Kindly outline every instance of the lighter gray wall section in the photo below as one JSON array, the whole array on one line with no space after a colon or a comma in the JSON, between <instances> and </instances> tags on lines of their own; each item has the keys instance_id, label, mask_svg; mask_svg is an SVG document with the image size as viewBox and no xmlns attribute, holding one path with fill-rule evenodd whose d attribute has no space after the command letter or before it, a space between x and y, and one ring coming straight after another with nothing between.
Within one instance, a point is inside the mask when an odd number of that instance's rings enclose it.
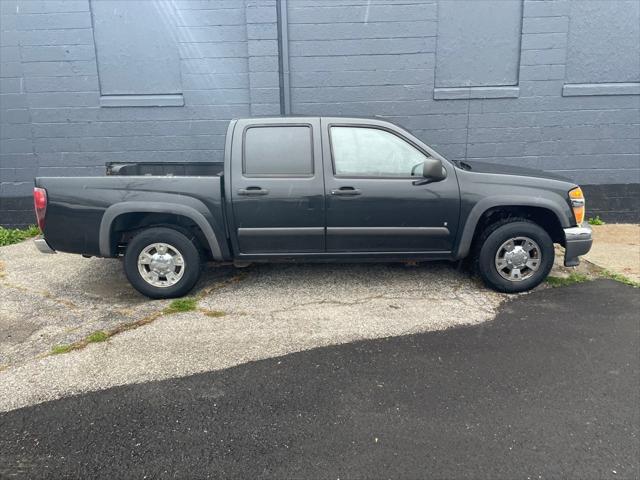
<instances>
[{"instance_id":1,"label":"lighter gray wall section","mask_svg":"<svg viewBox=\"0 0 640 480\"><path fill-rule=\"evenodd\" d=\"M586 184L640 182L640 100L637 71L637 28L640 21L636 1L606 1L593 8L565 0L504 0L500 15L508 16L504 32L498 33L505 43L479 49L477 62L462 61L452 67L453 86L513 81L513 68L517 68L517 85L448 93L435 100L436 68L442 60L438 32L448 32L459 19L435 0L289 0L287 5L292 112L297 114L385 116L407 127L447 156L535 167L559 172ZM227 120L236 117L280 113L276 0L177 0L159 3L168 41L178 53L179 85L175 68L157 75L157 82L137 82L135 67L126 67L101 89L101 82L110 76L103 69L100 44L109 43L109 32L94 31L90 0L1 0L0 16L0 216L11 210L13 198L29 196L34 175L102 175L105 161L222 160ZM104 92L137 93L152 86L159 93L182 93L184 106L100 106ZM489 15L463 9L464 25L487 22ZM516 22L513 12L522 8L518 61L514 60ZM113 26L117 38L137 38ZM495 65L509 70L483 71L482 65ZM461 59L470 58L466 47L459 52ZM468 27L462 45L469 45ZM159 66L168 57L158 53ZM93 35L98 34L98 59ZM133 27L144 29L145 18Z\"/></svg>"},{"instance_id":2,"label":"lighter gray wall section","mask_svg":"<svg viewBox=\"0 0 640 480\"><path fill-rule=\"evenodd\" d=\"M567 82L572 83L583 83L640 82L640 2L636 0L619 1L601 0L571 0L569 43L567 62Z\"/></svg>"},{"instance_id":3,"label":"lighter gray wall section","mask_svg":"<svg viewBox=\"0 0 640 480\"><path fill-rule=\"evenodd\" d=\"M124 2L120 0L92 0L90 4L92 16L101 94L108 95L174 94L182 93L180 62L175 21L177 11L170 2Z\"/></svg>"},{"instance_id":4,"label":"lighter gray wall section","mask_svg":"<svg viewBox=\"0 0 640 480\"><path fill-rule=\"evenodd\" d=\"M518 81L522 11L522 1L486 0L443 0L439 3L436 74L436 87L491 86L517 85Z\"/></svg>"},{"instance_id":5,"label":"lighter gray wall section","mask_svg":"<svg viewBox=\"0 0 640 480\"><path fill-rule=\"evenodd\" d=\"M33 130L29 106L29 96L26 89L25 66L22 62L19 30L19 17L16 13L17 1L0 1L0 219L11 216L21 206L11 200L22 195L32 186L31 179L38 173L38 160L34 150Z\"/></svg>"}]
</instances>

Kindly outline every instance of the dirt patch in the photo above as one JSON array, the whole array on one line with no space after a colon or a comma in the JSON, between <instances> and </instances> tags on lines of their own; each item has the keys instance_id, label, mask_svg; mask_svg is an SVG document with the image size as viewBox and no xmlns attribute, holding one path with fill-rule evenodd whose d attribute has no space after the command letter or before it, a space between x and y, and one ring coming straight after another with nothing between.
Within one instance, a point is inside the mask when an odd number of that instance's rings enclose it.
<instances>
[{"instance_id":1,"label":"dirt patch","mask_svg":"<svg viewBox=\"0 0 640 480\"><path fill-rule=\"evenodd\" d=\"M602 268L624 276L640 283L640 225L634 224L608 224L600 226L593 226L594 243L592 249L584 258L590 262Z\"/></svg>"}]
</instances>

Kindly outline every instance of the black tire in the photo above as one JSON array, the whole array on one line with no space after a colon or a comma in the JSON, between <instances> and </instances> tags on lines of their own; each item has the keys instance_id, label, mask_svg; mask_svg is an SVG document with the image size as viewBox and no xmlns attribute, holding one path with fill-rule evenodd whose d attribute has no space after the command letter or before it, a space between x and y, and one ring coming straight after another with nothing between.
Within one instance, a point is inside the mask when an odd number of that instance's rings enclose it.
<instances>
[{"instance_id":1,"label":"black tire","mask_svg":"<svg viewBox=\"0 0 640 480\"><path fill-rule=\"evenodd\" d=\"M476 251L476 269L486 285L495 290L506 293L517 293L533 289L545 279L553 266L555 253L552 239L544 229L532 221L522 218L513 218L499 221L485 229L478 240ZM526 237L531 239L539 246L540 254L538 269L527 278L518 281L506 279L500 274L496 265L496 256L501 246L511 238Z\"/></svg>"},{"instance_id":2,"label":"black tire","mask_svg":"<svg viewBox=\"0 0 640 480\"><path fill-rule=\"evenodd\" d=\"M194 286L200 277L201 269L201 257L194 238L190 238L178 231L170 228L158 227L154 227L143 230L133 237L127 247L124 258L124 268L126 276L133 287L145 296L155 299L180 297L186 295ZM148 282L139 271L138 259L143 250L155 243L162 243L167 244L175 248L183 258L183 269L181 278L174 284L169 286L156 286Z\"/></svg>"}]
</instances>

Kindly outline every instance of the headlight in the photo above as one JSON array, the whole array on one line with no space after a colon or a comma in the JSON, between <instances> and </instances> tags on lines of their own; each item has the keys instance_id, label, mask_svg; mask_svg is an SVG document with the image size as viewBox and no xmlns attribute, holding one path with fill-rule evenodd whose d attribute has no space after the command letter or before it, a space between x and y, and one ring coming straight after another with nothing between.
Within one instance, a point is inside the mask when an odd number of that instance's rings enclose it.
<instances>
[{"instance_id":1,"label":"headlight","mask_svg":"<svg viewBox=\"0 0 640 480\"><path fill-rule=\"evenodd\" d=\"M585 218L585 202L584 195L580 187L577 187L569 191L569 197L570 201L574 214L577 225L582 224Z\"/></svg>"}]
</instances>

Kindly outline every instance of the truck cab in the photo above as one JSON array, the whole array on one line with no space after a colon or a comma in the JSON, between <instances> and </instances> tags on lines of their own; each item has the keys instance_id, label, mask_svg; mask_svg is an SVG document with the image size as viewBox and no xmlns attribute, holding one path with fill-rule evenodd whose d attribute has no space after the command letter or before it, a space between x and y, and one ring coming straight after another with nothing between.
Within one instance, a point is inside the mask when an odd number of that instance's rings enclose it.
<instances>
[{"instance_id":1,"label":"truck cab","mask_svg":"<svg viewBox=\"0 0 640 480\"><path fill-rule=\"evenodd\" d=\"M233 248L239 258L254 261L266 256L298 257L319 256L332 257L449 258L456 239L460 208L460 194L454 166L407 132L385 121L338 118L293 118L237 121L230 128L233 143L226 161L225 188L228 196L227 211ZM437 175L429 183L423 175L425 162L433 161L438 165Z\"/></svg>"}]
</instances>

